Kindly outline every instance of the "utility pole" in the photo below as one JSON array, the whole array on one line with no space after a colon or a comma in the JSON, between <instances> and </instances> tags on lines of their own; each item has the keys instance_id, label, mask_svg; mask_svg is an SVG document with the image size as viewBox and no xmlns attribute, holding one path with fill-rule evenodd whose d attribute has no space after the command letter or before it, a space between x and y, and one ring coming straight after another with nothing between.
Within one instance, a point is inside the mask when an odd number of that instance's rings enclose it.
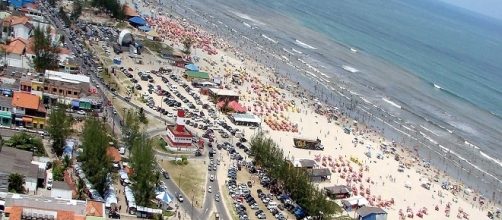
<instances>
[{"instance_id":1,"label":"utility pole","mask_svg":"<svg viewBox=\"0 0 502 220\"><path fill-rule=\"evenodd\" d=\"M193 217L194 201L194 191L192 188L192 201L191 199L192 202L191 213L190 217L191 215L191 219L195 219Z\"/></svg>"}]
</instances>

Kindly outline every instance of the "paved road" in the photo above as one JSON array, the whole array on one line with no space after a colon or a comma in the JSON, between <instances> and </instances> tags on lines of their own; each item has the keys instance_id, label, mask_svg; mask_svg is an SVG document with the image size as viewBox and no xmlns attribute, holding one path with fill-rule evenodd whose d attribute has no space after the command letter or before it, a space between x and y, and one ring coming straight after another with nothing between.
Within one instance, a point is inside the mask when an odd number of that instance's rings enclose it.
<instances>
[{"instance_id":1,"label":"paved road","mask_svg":"<svg viewBox=\"0 0 502 220\"><path fill-rule=\"evenodd\" d=\"M6 140L13 136L15 134L21 132L21 130L19 130L8 128L0 128L0 134L4 140ZM39 133L34 133L26 131L28 133L35 136L43 138L43 137L38 134Z\"/></svg>"},{"instance_id":2,"label":"paved road","mask_svg":"<svg viewBox=\"0 0 502 220\"><path fill-rule=\"evenodd\" d=\"M192 219L210 219L214 204L222 219L230 219L226 211L222 201L218 202L214 202L214 193L219 193L219 183L217 177L212 183L207 178L206 189L210 184L215 191L212 193L206 193L204 204L202 209L197 209L187 200L179 204L185 211L189 213ZM97 69L97 65L93 63L85 65L78 56L75 60L80 63L81 73L90 73L90 77L98 87L98 95L102 96L106 104L111 103L105 94L105 92L111 93L96 75L94 70ZM71 39L68 30L64 29L62 21L51 13L47 13L48 19L53 25L63 32L67 46L74 54L78 54L75 46ZM114 133L120 134L120 130L121 119L117 113L113 106L106 106L104 109L104 113L111 122L114 129ZM172 180L162 178L169 192L173 194L177 192L182 194L184 198L190 198L184 194ZM148 108L144 108L144 112L159 120L163 121L167 124L173 125L175 120L171 120L160 117L157 113ZM128 101L123 97L119 95L112 96L123 101L132 107L138 109L142 107ZM213 174L216 177L216 171L210 171L209 175ZM44 6L42 10L48 11ZM152 133L159 132L161 130L152 132Z\"/></svg>"},{"instance_id":3,"label":"paved road","mask_svg":"<svg viewBox=\"0 0 502 220\"><path fill-rule=\"evenodd\" d=\"M222 188L225 188L225 182L224 180L220 180L217 178L215 178L214 184L213 188L217 189L217 190L220 195L220 201L218 202L217 203L214 199L214 194L213 197L211 199L213 200L215 204L216 210L219 214L220 215L220 219L232 219L231 216L229 216L226 208L225 207L222 192L219 192L219 186L222 186ZM220 154L222 154L222 152L218 150L216 150L216 155L214 155L215 160L218 160L216 159L221 158ZM218 169L224 169L224 166L218 166L217 170ZM214 175L217 176L216 172L215 171ZM229 207L227 208L231 208L233 207Z\"/></svg>"}]
</instances>

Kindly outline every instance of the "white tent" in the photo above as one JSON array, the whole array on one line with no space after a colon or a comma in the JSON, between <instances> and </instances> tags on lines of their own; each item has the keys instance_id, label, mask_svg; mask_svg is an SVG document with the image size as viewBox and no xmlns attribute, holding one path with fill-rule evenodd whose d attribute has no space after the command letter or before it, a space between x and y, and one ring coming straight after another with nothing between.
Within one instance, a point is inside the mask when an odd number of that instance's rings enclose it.
<instances>
[{"instance_id":1,"label":"white tent","mask_svg":"<svg viewBox=\"0 0 502 220\"><path fill-rule=\"evenodd\" d=\"M172 200L172 199L167 192L164 191L160 193L156 196L156 200L157 199L161 201L166 204L170 203Z\"/></svg>"}]
</instances>

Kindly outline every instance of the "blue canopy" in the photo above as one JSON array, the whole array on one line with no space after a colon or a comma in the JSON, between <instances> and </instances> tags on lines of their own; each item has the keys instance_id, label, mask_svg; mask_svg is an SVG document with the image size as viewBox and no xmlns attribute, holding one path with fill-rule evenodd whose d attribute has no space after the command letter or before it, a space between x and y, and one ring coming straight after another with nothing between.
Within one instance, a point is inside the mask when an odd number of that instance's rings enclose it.
<instances>
[{"instance_id":1,"label":"blue canopy","mask_svg":"<svg viewBox=\"0 0 502 220\"><path fill-rule=\"evenodd\" d=\"M185 65L185 68L191 71L199 71L199 70L198 66L192 63Z\"/></svg>"},{"instance_id":2,"label":"blue canopy","mask_svg":"<svg viewBox=\"0 0 502 220\"><path fill-rule=\"evenodd\" d=\"M76 143L70 140L68 140L67 139L66 144L63 150L63 156L67 156L66 155L70 158L71 158L73 154L73 151L75 144Z\"/></svg>"},{"instance_id":3,"label":"blue canopy","mask_svg":"<svg viewBox=\"0 0 502 220\"><path fill-rule=\"evenodd\" d=\"M134 25L139 26L145 26L147 24L146 20L138 16L137 16L130 18L128 21Z\"/></svg>"},{"instance_id":4,"label":"blue canopy","mask_svg":"<svg viewBox=\"0 0 502 220\"><path fill-rule=\"evenodd\" d=\"M137 28L142 31L144 32L148 32L152 29L148 26L144 25L145 26L138 26Z\"/></svg>"},{"instance_id":5,"label":"blue canopy","mask_svg":"<svg viewBox=\"0 0 502 220\"><path fill-rule=\"evenodd\" d=\"M167 192L163 191L165 192L162 192L156 196L157 199L167 204L171 202L172 200L170 196L169 196Z\"/></svg>"}]
</instances>

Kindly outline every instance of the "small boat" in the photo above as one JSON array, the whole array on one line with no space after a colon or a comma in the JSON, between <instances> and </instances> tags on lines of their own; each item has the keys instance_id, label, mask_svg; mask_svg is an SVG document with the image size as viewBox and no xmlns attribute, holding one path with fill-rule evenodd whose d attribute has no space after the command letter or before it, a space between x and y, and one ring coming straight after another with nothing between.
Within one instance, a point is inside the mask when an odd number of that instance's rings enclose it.
<instances>
[{"instance_id":1,"label":"small boat","mask_svg":"<svg viewBox=\"0 0 502 220\"><path fill-rule=\"evenodd\" d=\"M350 49L352 53L356 53L359 51L356 49L351 47Z\"/></svg>"}]
</instances>

